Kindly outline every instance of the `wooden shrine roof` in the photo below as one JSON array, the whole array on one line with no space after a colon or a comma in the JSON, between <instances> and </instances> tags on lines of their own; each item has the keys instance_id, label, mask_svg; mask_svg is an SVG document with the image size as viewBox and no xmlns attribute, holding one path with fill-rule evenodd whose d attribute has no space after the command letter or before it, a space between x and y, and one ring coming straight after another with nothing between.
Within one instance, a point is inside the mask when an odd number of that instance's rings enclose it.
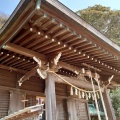
<instances>
[{"instance_id":1,"label":"wooden shrine roof","mask_svg":"<svg viewBox=\"0 0 120 120\"><path fill-rule=\"evenodd\" d=\"M37 0L33 0L29 1L25 0L21 0L21 1L7 22L4 26L0 31L0 44L1 48L0 59L0 65L3 65L16 68L24 71L28 71L37 65L32 58L33 57L25 53L28 49L30 53L33 52L36 54L40 54L44 56L50 56L57 53L62 52L62 56L60 60L61 61L74 66L78 68L84 68L83 63L87 63L87 64L95 67L101 70L100 75L104 77L105 80L112 75L115 75L114 80L120 83L119 76L120 78L120 47L115 44L101 33L90 25L69 9L58 1L57 0L39 0L37 6L36 5ZM40 1L42 2L39 10L38 7ZM63 74L70 72L65 69ZM16 50L20 47L22 52ZM76 75L72 73L74 77ZM16 49L12 49L15 47Z\"/></svg>"}]
</instances>

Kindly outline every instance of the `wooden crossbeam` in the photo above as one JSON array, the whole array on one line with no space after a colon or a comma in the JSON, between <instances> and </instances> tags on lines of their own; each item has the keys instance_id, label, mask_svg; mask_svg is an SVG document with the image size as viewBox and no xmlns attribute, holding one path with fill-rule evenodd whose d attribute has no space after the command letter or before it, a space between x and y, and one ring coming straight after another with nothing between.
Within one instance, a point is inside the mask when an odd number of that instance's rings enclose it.
<instances>
[{"instance_id":1,"label":"wooden crossbeam","mask_svg":"<svg viewBox=\"0 0 120 120\"><path fill-rule=\"evenodd\" d=\"M16 53L29 57L33 58L34 56L38 56L37 57L45 62L47 62L47 59L45 55L35 52L31 50L27 49L23 47L21 47L17 45L13 44L9 42L8 44L7 42L7 45L5 47L6 50L9 50Z\"/></svg>"},{"instance_id":2,"label":"wooden crossbeam","mask_svg":"<svg viewBox=\"0 0 120 120\"><path fill-rule=\"evenodd\" d=\"M9 44L8 42L4 48L5 49L19 54L29 57L33 58L35 56L41 60L43 60L45 64L46 63L48 62L48 58L44 55L36 52L28 49L14 44L9 42ZM64 62L59 61L57 65L61 67L69 70L75 72L76 71L80 72L81 70L78 68L68 64Z\"/></svg>"},{"instance_id":3,"label":"wooden crossbeam","mask_svg":"<svg viewBox=\"0 0 120 120\"><path fill-rule=\"evenodd\" d=\"M2 86L0 84L0 90L14 91L17 91L25 93L29 95L33 95L40 96L44 98L45 98L45 94L39 91L40 92L36 91L38 92L29 90L15 88L14 87L10 87Z\"/></svg>"},{"instance_id":4,"label":"wooden crossbeam","mask_svg":"<svg viewBox=\"0 0 120 120\"><path fill-rule=\"evenodd\" d=\"M33 58L35 56L41 60L42 60L43 63L48 63L49 60L48 59L45 55L41 54L26 48L19 46L9 42L9 44L8 42L4 48L5 49L19 54L29 57ZM64 62L59 61L57 65L60 67L58 68L64 68L74 72L75 73L82 73L81 69L74 66L66 63Z\"/></svg>"},{"instance_id":5,"label":"wooden crossbeam","mask_svg":"<svg viewBox=\"0 0 120 120\"><path fill-rule=\"evenodd\" d=\"M81 69L78 68L74 66L61 61L59 61L58 64L58 66L62 67L71 71L75 73L77 72L81 72Z\"/></svg>"},{"instance_id":6,"label":"wooden crossbeam","mask_svg":"<svg viewBox=\"0 0 120 120\"><path fill-rule=\"evenodd\" d=\"M81 80L79 80L74 77L68 77L61 75L61 77L70 83L78 87L87 89L92 90L92 87L90 82L86 82ZM57 77L56 78L56 82L62 83L66 84L63 80ZM96 90L97 88L98 90L98 86L94 85Z\"/></svg>"},{"instance_id":7,"label":"wooden crossbeam","mask_svg":"<svg viewBox=\"0 0 120 120\"><path fill-rule=\"evenodd\" d=\"M92 85L88 82L87 82L80 80L76 79L78 78L72 77L67 77L63 75L62 76L62 77L72 84L79 87L84 88L92 89L91 86ZM31 76L29 75L33 75L28 73L32 72L32 70L30 72L26 71L24 71L24 73L26 73L23 78L24 78L24 80L28 78L29 77ZM57 77L56 78L55 82L60 83L62 83L66 84L64 81ZM23 73L22 71L24 70L17 69L12 67L10 68L14 71L19 71L17 72ZM8 68L10 67L6 66L0 68L10 70ZM34 70L38 67L34 68L33 69ZM96 89L99 88L95 86ZM0 66L1 66L1 65L0 64ZM33 71L33 72L34 72L35 71ZM26 76L25 77L25 75L26 75Z\"/></svg>"},{"instance_id":8,"label":"wooden crossbeam","mask_svg":"<svg viewBox=\"0 0 120 120\"><path fill-rule=\"evenodd\" d=\"M0 64L0 68L7 70L13 71L25 74L27 71L19 69L18 69L11 67L10 67Z\"/></svg>"}]
</instances>

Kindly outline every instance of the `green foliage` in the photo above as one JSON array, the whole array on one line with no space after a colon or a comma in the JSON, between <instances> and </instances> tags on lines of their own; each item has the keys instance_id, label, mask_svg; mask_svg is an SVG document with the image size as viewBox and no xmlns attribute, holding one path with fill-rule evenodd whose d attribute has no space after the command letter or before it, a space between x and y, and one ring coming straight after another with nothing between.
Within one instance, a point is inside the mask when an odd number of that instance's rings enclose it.
<instances>
[{"instance_id":1,"label":"green foliage","mask_svg":"<svg viewBox=\"0 0 120 120\"><path fill-rule=\"evenodd\" d=\"M8 16L4 13L0 12L0 29L1 29L3 25L4 25L8 18Z\"/></svg>"},{"instance_id":2,"label":"green foliage","mask_svg":"<svg viewBox=\"0 0 120 120\"><path fill-rule=\"evenodd\" d=\"M114 90L112 90L110 94L112 102L113 107L115 111L117 117L119 117L120 115L120 87L119 87Z\"/></svg>"},{"instance_id":3,"label":"green foliage","mask_svg":"<svg viewBox=\"0 0 120 120\"><path fill-rule=\"evenodd\" d=\"M89 7L85 9L77 11L76 13L82 18L90 24L101 32L114 42L118 44L119 46L120 44L120 10L112 10L108 7L106 7L99 5L94 5L96 6ZM117 90L112 90L111 94L110 94L112 101L113 107L115 110L116 116L120 116L120 88L115 89Z\"/></svg>"},{"instance_id":4,"label":"green foliage","mask_svg":"<svg viewBox=\"0 0 120 120\"><path fill-rule=\"evenodd\" d=\"M119 45L120 45L120 10L112 10L108 7L106 7L99 5L94 5L96 6L85 8L87 9L80 10L76 12L79 15L90 24L101 32L105 35L110 39L115 42Z\"/></svg>"}]
</instances>

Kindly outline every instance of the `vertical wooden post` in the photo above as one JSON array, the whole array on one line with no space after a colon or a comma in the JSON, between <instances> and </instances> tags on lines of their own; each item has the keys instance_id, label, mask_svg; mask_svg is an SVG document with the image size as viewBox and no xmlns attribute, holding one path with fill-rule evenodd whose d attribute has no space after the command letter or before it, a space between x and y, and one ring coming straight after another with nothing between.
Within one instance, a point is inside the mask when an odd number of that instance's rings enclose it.
<instances>
[{"instance_id":1,"label":"vertical wooden post","mask_svg":"<svg viewBox=\"0 0 120 120\"><path fill-rule=\"evenodd\" d=\"M9 114L16 112L22 109L24 109L24 104L21 100L25 99L24 98L24 96L25 94L21 92L12 91L10 94L10 103L9 110Z\"/></svg>"},{"instance_id":2,"label":"vertical wooden post","mask_svg":"<svg viewBox=\"0 0 120 120\"><path fill-rule=\"evenodd\" d=\"M103 96L106 107L108 115L108 119L111 120L116 120L115 114L113 109L112 105L109 94L107 87L106 89L105 87L104 91Z\"/></svg>"},{"instance_id":3,"label":"vertical wooden post","mask_svg":"<svg viewBox=\"0 0 120 120\"><path fill-rule=\"evenodd\" d=\"M46 120L56 120L56 101L55 86L55 77L53 73L48 73L46 81Z\"/></svg>"}]
</instances>

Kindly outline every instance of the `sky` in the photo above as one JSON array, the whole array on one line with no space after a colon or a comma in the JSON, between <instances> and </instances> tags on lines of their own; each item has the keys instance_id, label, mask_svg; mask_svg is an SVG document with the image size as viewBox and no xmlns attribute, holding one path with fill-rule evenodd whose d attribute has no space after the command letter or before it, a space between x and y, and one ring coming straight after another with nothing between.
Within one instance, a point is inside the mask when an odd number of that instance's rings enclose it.
<instances>
[{"instance_id":1,"label":"sky","mask_svg":"<svg viewBox=\"0 0 120 120\"><path fill-rule=\"evenodd\" d=\"M10 15L14 10L18 4L20 0L0 0L0 12L7 13L5 14Z\"/></svg>"},{"instance_id":2,"label":"sky","mask_svg":"<svg viewBox=\"0 0 120 120\"><path fill-rule=\"evenodd\" d=\"M114 10L120 10L120 0L59 0L59 1L69 8L75 12L79 10L84 9L90 6L95 6L93 5L99 4L104 6L109 7Z\"/></svg>"},{"instance_id":3,"label":"sky","mask_svg":"<svg viewBox=\"0 0 120 120\"><path fill-rule=\"evenodd\" d=\"M96 4L101 4L101 5L109 7L114 10L120 10L120 0L58 0L73 11L75 12L79 10L87 8L88 6L92 6ZM19 2L21 0L0 0L0 12L3 12L7 14L8 15L10 15L12 13Z\"/></svg>"}]
</instances>

